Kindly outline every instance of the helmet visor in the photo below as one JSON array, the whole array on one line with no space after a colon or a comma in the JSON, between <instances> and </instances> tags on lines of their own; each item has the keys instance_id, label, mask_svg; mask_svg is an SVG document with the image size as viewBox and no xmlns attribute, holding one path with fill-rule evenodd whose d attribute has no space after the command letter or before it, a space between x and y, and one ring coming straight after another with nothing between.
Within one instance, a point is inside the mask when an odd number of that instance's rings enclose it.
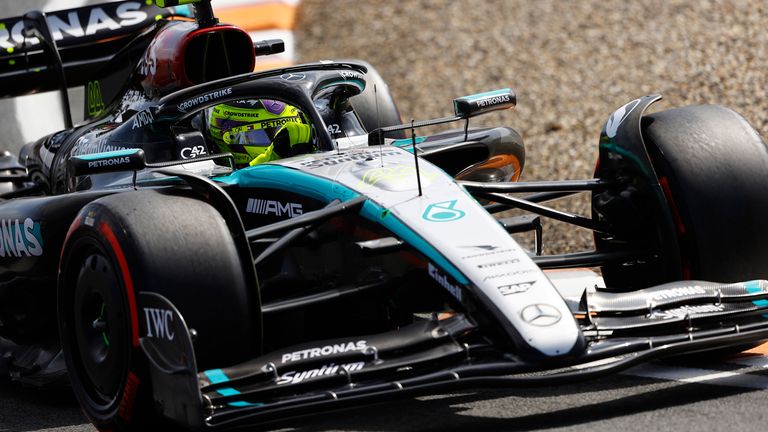
<instances>
[{"instance_id":1,"label":"helmet visor","mask_svg":"<svg viewBox=\"0 0 768 432\"><path fill-rule=\"evenodd\" d=\"M257 146L268 146L272 141L277 131L284 125L288 123L304 123L300 116L292 116L288 117L270 119L252 123L235 127L225 131L222 136L224 143L231 145L233 144Z\"/></svg>"}]
</instances>

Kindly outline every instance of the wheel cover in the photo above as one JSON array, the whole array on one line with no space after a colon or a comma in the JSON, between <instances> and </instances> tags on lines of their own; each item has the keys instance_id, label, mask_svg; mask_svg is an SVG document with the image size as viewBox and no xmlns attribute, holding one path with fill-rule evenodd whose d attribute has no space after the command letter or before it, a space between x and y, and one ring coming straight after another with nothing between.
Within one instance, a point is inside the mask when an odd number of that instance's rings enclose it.
<instances>
[{"instance_id":1,"label":"wheel cover","mask_svg":"<svg viewBox=\"0 0 768 432\"><path fill-rule=\"evenodd\" d=\"M91 250L83 256L74 286L72 325L72 341L75 346L71 348L82 388L95 408L112 406L120 397L129 366L129 354L130 334L121 285L111 261L101 251Z\"/></svg>"}]
</instances>

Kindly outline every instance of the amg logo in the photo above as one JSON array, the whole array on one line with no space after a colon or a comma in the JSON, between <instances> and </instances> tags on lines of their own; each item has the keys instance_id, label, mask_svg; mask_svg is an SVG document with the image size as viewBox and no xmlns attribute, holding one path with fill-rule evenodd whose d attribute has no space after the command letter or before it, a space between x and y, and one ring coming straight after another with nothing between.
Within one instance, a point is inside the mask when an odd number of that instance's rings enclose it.
<instances>
[{"instance_id":1,"label":"amg logo","mask_svg":"<svg viewBox=\"0 0 768 432\"><path fill-rule=\"evenodd\" d=\"M360 341L335 344L286 353L282 355L282 363L291 362L318 357L326 356L354 351L361 351L367 347L367 342L364 340L358 340Z\"/></svg>"},{"instance_id":2,"label":"amg logo","mask_svg":"<svg viewBox=\"0 0 768 432\"><path fill-rule=\"evenodd\" d=\"M173 320L174 319L172 310L152 308L144 308L147 331L147 337L153 338L164 339L171 341L175 338L175 334L172 330Z\"/></svg>"},{"instance_id":3,"label":"amg logo","mask_svg":"<svg viewBox=\"0 0 768 432\"><path fill-rule=\"evenodd\" d=\"M487 281L506 277L510 277L525 274L533 273L537 270L531 269L523 269L509 272L494 274L484 277L483 282Z\"/></svg>"},{"instance_id":4,"label":"amg logo","mask_svg":"<svg viewBox=\"0 0 768 432\"><path fill-rule=\"evenodd\" d=\"M652 300L659 300L670 299L693 295L706 294L706 290L699 286L684 286L686 287L681 287L664 290L658 292L653 295Z\"/></svg>"},{"instance_id":5,"label":"amg logo","mask_svg":"<svg viewBox=\"0 0 768 432\"><path fill-rule=\"evenodd\" d=\"M40 223L34 221L30 218L25 218L23 222L18 219L12 220L0 219L0 257L10 257L41 256L43 252Z\"/></svg>"},{"instance_id":6,"label":"amg logo","mask_svg":"<svg viewBox=\"0 0 768 432\"><path fill-rule=\"evenodd\" d=\"M88 162L88 168L98 168L108 166L121 165L130 163L130 157L121 157L119 158L114 158L101 160L91 161Z\"/></svg>"},{"instance_id":7,"label":"amg logo","mask_svg":"<svg viewBox=\"0 0 768 432\"><path fill-rule=\"evenodd\" d=\"M345 369L349 372L353 372L362 370L364 366L364 362L357 362L341 365L336 365L333 363L325 365L320 368L299 372L295 371L288 372L282 375L276 382L278 385L289 384L297 384L307 379L323 376L328 376L337 374L341 369Z\"/></svg>"},{"instance_id":8,"label":"amg logo","mask_svg":"<svg viewBox=\"0 0 768 432\"><path fill-rule=\"evenodd\" d=\"M442 275L438 269L432 265L431 261L428 265L428 271L429 275L458 300L462 302L462 293L461 289L457 286L450 283L446 275Z\"/></svg>"},{"instance_id":9,"label":"amg logo","mask_svg":"<svg viewBox=\"0 0 768 432\"><path fill-rule=\"evenodd\" d=\"M303 208L301 204L297 203L286 203L284 204L278 201L257 199L248 199L246 210L247 213L251 213L265 215L285 216L286 215L290 218L292 218L303 214Z\"/></svg>"}]
</instances>

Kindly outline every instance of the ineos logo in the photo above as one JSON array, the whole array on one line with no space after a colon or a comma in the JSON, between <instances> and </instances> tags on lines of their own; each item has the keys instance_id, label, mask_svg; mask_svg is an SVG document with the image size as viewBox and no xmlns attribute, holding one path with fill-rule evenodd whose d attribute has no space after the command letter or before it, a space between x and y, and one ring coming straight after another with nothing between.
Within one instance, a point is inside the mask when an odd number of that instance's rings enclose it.
<instances>
[{"instance_id":1,"label":"ineos logo","mask_svg":"<svg viewBox=\"0 0 768 432\"><path fill-rule=\"evenodd\" d=\"M532 304L523 309L521 316L525 322L536 326L543 327L554 325L556 323L561 319L561 313L553 306L545 304Z\"/></svg>"},{"instance_id":2,"label":"ineos logo","mask_svg":"<svg viewBox=\"0 0 768 432\"><path fill-rule=\"evenodd\" d=\"M191 147L186 147L181 150L180 154L183 159L193 159L207 154L204 146L195 146Z\"/></svg>"},{"instance_id":3,"label":"ineos logo","mask_svg":"<svg viewBox=\"0 0 768 432\"><path fill-rule=\"evenodd\" d=\"M305 79L305 74L301 73L287 73L280 76L281 79L291 81L297 81Z\"/></svg>"}]
</instances>

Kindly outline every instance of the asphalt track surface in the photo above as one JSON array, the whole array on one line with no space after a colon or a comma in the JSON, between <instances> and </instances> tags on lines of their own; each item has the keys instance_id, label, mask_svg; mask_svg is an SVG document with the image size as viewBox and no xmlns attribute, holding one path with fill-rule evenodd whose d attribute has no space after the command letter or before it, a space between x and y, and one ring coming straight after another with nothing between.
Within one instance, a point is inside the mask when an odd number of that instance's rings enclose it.
<instances>
[{"instance_id":1,"label":"asphalt track surface","mask_svg":"<svg viewBox=\"0 0 768 432\"><path fill-rule=\"evenodd\" d=\"M529 389L493 389L396 401L357 409L330 413L270 425L274 430L293 431L336 430L341 431L444 431L487 430L526 431L530 430L607 431L691 431L764 430L768 420L768 372L768 356L753 354L727 360L710 362L656 363L631 369L619 375L574 385ZM0 385L0 431L94 431L93 427L85 423L76 403L67 391L48 393L22 389L5 383Z\"/></svg>"},{"instance_id":2,"label":"asphalt track surface","mask_svg":"<svg viewBox=\"0 0 768 432\"><path fill-rule=\"evenodd\" d=\"M758 352L724 360L673 363L656 363L631 369L621 374L580 384L534 389L492 389L404 400L295 420L270 426L279 430L406 431L510 430L631 431L665 430L684 431L766 430L768 419L768 349L764 348ZM0 380L0 431L93 431L81 413L69 390L43 391L22 388ZM18 146L20 134L16 128L11 105L4 101L0 106L0 150ZM6 16L44 4L44 0L0 0L0 15Z\"/></svg>"}]
</instances>

